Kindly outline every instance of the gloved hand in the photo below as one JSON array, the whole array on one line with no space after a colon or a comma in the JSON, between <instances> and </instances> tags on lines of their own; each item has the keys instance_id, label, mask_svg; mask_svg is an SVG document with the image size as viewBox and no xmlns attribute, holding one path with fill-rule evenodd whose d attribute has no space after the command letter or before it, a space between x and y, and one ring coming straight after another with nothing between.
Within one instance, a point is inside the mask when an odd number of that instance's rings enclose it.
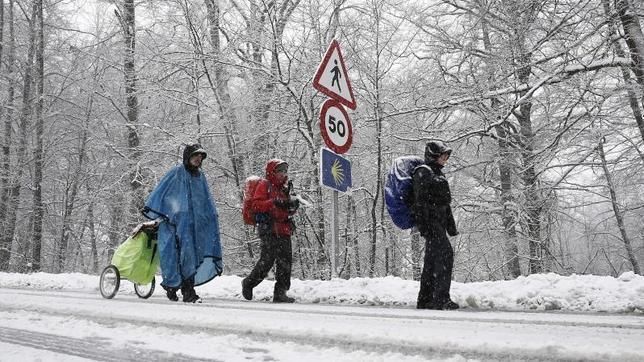
<instances>
[{"instance_id":1,"label":"gloved hand","mask_svg":"<svg viewBox=\"0 0 644 362\"><path fill-rule=\"evenodd\" d=\"M296 210L299 208L300 204L300 203L299 199L295 198L291 198L288 202L288 208L291 210Z\"/></svg>"},{"instance_id":2,"label":"gloved hand","mask_svg":"<svg viewBox=\"0 0 644 362\"><path fill-rule=\"evenodd\" d=\"M291 198L287 199L275 199L273 202L276 207L283 209L295 210L299 208L300 204L299 200L296 198Z\"/></svg>"},{"instance_id":3,"label":"gloved hand","mask_svg":"<svg viewBox=\"0 0 644 362\"><path fill-rule=\"evenodd\" d=\"M286 209L289 207L289 200L285 199L277 199L273 200L273 203L277 208Z\"/></svg>"},{"instance_id":4,"label":"gloved hand","mask_svg":"<svg viewBox=\"0 0 644 362\"><path fill-rule=\"evenodd\" d=\"M453 216L452 210L450 206L448 206L447 209L447 217L446 230L449 236L457 236L459 233L457 229L455 220Z\"/></svg>"},{"instance_id":5,"label":"gloved hand","mask_svg":"<svg viewBox=\"0 0 644 362\"><path fill-rule=\"evenodd\" d=\"M448 226L446 230L449 236L456 236L460 234L458 231L455 227L456 226Z\"/></svg>"}]
</instances>

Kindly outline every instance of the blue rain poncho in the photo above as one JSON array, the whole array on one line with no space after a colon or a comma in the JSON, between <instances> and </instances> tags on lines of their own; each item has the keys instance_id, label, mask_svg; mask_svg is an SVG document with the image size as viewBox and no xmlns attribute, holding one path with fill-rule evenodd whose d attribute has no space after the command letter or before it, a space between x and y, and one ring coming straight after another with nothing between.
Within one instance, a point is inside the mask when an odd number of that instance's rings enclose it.
<instances>
[{"instance_id":1,"label":"blue rain poncho","mask_svg":"<svg viewBox=\"0 0 644 362\"><path fill-rule=\"evenodd\" d=\"M194 286L206 283L222 273L223 268L217 210L204 175L200 170L192 174L182 165L177 165L166 174L149 196L144 208L144 215L152 220L161 217L165 220L159 225L158 238L158 244L160 255L160 262L163 280L162 286L177 288L181 286L182 281L194 277Z\"/></svg>"}]
</instances>

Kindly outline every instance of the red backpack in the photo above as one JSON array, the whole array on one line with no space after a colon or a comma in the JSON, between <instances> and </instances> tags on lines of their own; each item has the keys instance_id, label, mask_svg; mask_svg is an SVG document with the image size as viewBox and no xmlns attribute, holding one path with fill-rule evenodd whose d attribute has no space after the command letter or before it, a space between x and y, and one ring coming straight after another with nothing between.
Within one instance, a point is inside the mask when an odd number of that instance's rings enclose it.
<instances>
[{"instance_id":1,"label":"red backpack","mask_svg":"<svg viewBox=\"0 0 644 362\"><path fill-rule=\"evenodd\" d=\"M252 202L254 194L258 185L266 180L258 176L250 176L245 180L245 184L243 196L242 214L245 225L256 225L255 211L252 206Z\"/></svg>"}]
</instances>

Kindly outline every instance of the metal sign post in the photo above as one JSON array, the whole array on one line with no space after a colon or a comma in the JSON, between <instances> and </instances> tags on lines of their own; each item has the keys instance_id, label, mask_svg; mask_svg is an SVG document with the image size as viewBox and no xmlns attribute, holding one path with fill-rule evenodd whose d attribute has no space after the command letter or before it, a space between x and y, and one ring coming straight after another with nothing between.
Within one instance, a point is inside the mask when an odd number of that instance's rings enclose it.
<instances>
[{"instance_id":1,"label":"metal sign post","mask_svg":"<svg viewBox=\"0 0 644 362\"><path fill-rule=\"evenodd\" d=\"M338 200L338 191L334 190L332 192L332 212L331 216L332 234L331 253L330 257L331 259L331 274L332 278L337 277L337 261L338 255L339 235Z\"/></svg>"},{"instance_id":2,"label":"metal sign post","mask_svg":"<svg viewBox=\"0 0 644 362\"><path fill-rule=\"evenodd\" d=\"M325 148L321 148L320 153L320 166L321 184L333 190L331 204L331 244L330 249L331 273L332 277L337 277L337 263L339 239L338 196L339 192L346 192L352 186L351 167L350 161L335 153Z\"/></svg>"},{"instance_id":3,"label":"metal sign post","mask_svg":"<svg viewBox=\"0 0 644 362\"><path fill-rule=\"evenodd\" d=\"M348 187L351 187L351 162L338 155L347 152L352 143L352 124L344 106L355 109L357 105L355 99L339 44L335 39L329 46L325 55L317 70L312 84L314 88L331 98L324 103L320 112L320 128L322 137L325 143L333 152L323 148L320 152L320 166L321 184L333 189L331 217L331 244L330 248L331 276L337 278L337 262L339 239L338 191L346 192Z\"/></svg>"}]
</instances>

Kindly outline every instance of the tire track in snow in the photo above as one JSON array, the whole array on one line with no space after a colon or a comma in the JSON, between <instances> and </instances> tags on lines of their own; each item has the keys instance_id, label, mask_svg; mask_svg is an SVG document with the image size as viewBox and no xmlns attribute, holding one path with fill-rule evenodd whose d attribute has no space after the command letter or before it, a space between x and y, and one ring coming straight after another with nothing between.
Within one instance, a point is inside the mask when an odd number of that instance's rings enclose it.
<instances>
[{"instance_id":1,"label":"tire track in snow","mask_svg":"<svg viewBox=\"0 0 644 362\"><path fill-rule=\"evenodd\" d=\"M112 346L107 341L104 346L99 341L87 339L71 338L58 335L5 327L0 327L0 341L7 343L36 349L45 350L62 354L80 357L98 361L111 362L127 361L136 362L149 360L150 361L214 361L211 359L202 359L190 356L133 347L123 348L116 348Z\"/></svg>"}]
</instances>

